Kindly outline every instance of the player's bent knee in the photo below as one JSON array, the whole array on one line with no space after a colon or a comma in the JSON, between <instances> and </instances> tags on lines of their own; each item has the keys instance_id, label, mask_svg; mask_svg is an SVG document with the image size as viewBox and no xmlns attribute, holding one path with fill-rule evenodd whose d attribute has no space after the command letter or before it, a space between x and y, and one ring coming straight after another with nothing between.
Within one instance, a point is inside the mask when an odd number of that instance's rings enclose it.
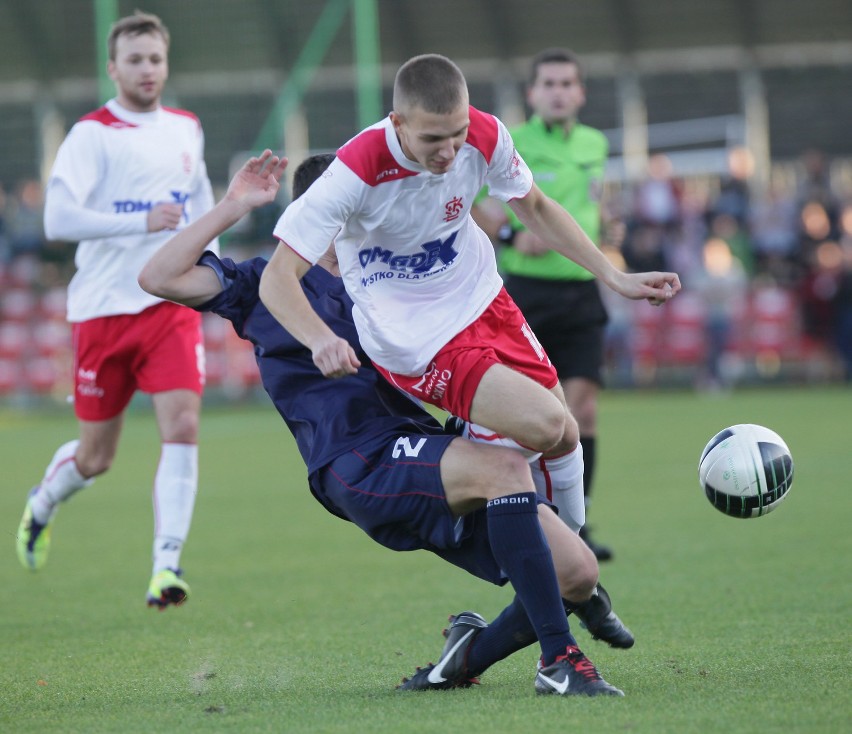
<instances>
[{"instance_id":1,"label":"player's bent knee","mask_svg":"<svg viewBox=\"0 0 852 734\"><path fill-rule=\"evenodd\" d=\"M584 601L590 598L597 584L599 575L596 562L590 563L577 560L558 578L562 597L577 602Z\"/></svg>"},{"instance_id":2,"label":"player's bent knee","mask_svg":"<svg viewBox=\"0 0 852 734\"><path fill-rule=\"evenodd\" d=\"M566 414L564 410L554 410L540 412L536 417L533 425L529 430L529 443L524 444L538 451L546 452L562 442L566 431Z\"/></svg>"},{"instance_id":3,"label":"player's bent knee","mask_svg":"<svg viewBox=\"0 0 852 734\"><path fill-rule=\"evenodd\" d=\"M75 457L75 463L78 471L84 478L89 479L105 473L111 468L114 459L114 455L98 454L87 456L78 453Z\"/></svg>"},{"instance_id":4,"label":"player's bent knee","mask_svg":"<svg viewBox=\"0 0 852 734\"><path fill-rule=\"evenodd\" d=\"M486 493L488 499L522 492L535 491L529 466L524 456L515 450L500 448L492 453L489 463L489 476L485 483L487 489Z\"/></svg>"}]
</instances>

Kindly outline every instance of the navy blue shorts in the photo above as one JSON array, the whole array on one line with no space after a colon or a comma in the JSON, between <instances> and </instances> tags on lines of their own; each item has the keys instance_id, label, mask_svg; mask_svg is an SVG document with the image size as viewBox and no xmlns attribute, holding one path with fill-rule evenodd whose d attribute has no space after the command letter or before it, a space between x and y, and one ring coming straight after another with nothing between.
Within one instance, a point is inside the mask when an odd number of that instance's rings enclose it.
<instances>
[{"instance_id":1,"label":"navy blue shorts","mask_svg":"<svg viewBox=\"0 0 852 734\"><path fill-rule=\"evenodd\" d=\"M316 498L330 512L354 523L378 543L396 551L429 550L455 565L478 577L499 585L505 584L507 580L493 556L489 542L485 508L469 514L460 520L453 516L446 499L440 473L440 460L452 440L464 440L452 435L426 435L410 433L376 438L341 456L311 477L311 488Z\"/></svg>"}]
</instances>

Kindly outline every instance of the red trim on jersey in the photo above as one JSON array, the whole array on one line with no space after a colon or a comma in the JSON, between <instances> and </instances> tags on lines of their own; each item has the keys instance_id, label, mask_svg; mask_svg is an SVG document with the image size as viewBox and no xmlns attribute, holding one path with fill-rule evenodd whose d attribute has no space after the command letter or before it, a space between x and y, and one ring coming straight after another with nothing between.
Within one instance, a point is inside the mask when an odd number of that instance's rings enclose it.
<instances>
[{"instance_id":1,"label":"red trim on jersey","mask_svg":"<svg viewBox=\"0 0 852 734\"><path fill-rule=\"evenodd\" d=\"M470 124L467 137L465 142L480 151L488 164L490 164L499 139L497 121L492 115L482 112L471 106L469 110Z\"/></svg>"},{"instance_id":2,"label":"red trim on jersey","mask_svg":"<svg viewBox=\"0 0 852 734\"><path fill-rule=\"evenodd\" d=\"M93 121L98 122L108 127L117 128L135 128L139 126L121 119L115 116L108 108L104 106L87 114L80 119L80 121Z\"/></svg>"},{"instance_id":3,"label":"red trim on jersey","mask_svg":"<svg viewBox=\"0 0 852 734\"><path fill-rule=\"evenodd\" d=\"M160 108L167 112L182 116L187 117L195 121L198 126L201 127L200 120L197 115L189 111L177 108L168 107L162 106L164 107Z\"/></svg>"},{"instance_id":4,"label":"red trim on jersey","mask_svg":"<svg viewBox=\"0 0 852 734\"><path fill-rule=\"evenodd\" d=\"M284 240L276 236L280 243L284 245L300 258L310 265L312 265L315 263L312 263L288 243Z\"/></svg>"},{"instance_id":5,"label":"red trim on jersey","mask_svg":"<svg viewBox=\"0 0 852 734\"><path fill-rule=\"evenodd\" d=\"M337 157L363 181L370 186L411 176L416 176L416 172L404 168L396 161L387 144L385 128L365 130L337 151Z\"/></svg>"}]
</instances>

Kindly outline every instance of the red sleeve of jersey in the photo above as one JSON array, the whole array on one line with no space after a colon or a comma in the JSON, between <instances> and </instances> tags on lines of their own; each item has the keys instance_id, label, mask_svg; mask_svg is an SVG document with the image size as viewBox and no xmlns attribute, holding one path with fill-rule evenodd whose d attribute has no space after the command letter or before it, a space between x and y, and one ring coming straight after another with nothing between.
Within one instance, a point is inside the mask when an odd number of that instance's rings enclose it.
<instances>
[{"instance_id":1,"label":"red sleeve of jersey","mask_svg":"<svg viewBox=\"0 0 852 734\"><path fill-rule=\"evenodd\" d=\"M167 107L164 106L162 109L170 113L177 115L186 117L194 120L198 127L201 127L200 119L193 113L189 111L177 108Z\"/></svg>"},{"instance_id":2,"label":"red sleeve of jersey","mask_svg":"<svg viewBox=\"0 0 852 734\"><path fill-rule=\"evenodd\" d=\"M481 152L488 164L490 164L498 141L498 128L496 120L492 115L482 112L471 106L469 110L470 123L466 143L471 145Z\"/></svg>"},{"instance_id":3,"label":"red sleeve of jersey","mask_svg":"<svg viewBox=\"0 0 852 734\"><path fill-rule=\"evenodd\" d=\"M385 137L386 133L383 128L372 128L361 133L337 151L337 157L363 181L370 186L375 186L379 184L417 174L400 166L389 149Z\"/></svg>"},{"instance_id":4,"label":"red sleeve of jersey","mask_svg":"<svg viewBox=\"0 0 852 734\"><path fill-rule=\"evenodd\" d=\"M117 118L108 108L104 106L81 117L79 121L92 121L97 122L109 127L118 128L126 128L138 127L137 125Z\"/></svg>"}]
</instances>

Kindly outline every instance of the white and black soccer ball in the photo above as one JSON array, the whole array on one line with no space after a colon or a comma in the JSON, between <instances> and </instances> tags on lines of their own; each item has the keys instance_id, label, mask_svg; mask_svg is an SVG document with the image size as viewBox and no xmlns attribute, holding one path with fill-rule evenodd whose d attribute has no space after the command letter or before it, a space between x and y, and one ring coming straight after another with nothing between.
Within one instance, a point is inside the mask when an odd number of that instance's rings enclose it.
<instances>
[{"instance_id":1,"label":"white and black soccer ball","mask_svg":"<svg viewBox=\"0 0 852 734\"><path fill-rule=\"evenodd\" d=\"M767 514L776 508L788 494L793 478L793 461L789 448L778 434L763 426L752 424L738 424L719 432L708 442L701 455L698 466L699 482L711 504L725 515L741 518L752 518Z\"/></svg>"}]
</instances>

